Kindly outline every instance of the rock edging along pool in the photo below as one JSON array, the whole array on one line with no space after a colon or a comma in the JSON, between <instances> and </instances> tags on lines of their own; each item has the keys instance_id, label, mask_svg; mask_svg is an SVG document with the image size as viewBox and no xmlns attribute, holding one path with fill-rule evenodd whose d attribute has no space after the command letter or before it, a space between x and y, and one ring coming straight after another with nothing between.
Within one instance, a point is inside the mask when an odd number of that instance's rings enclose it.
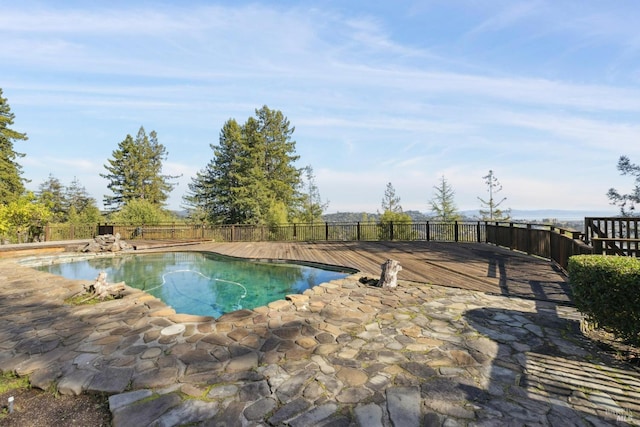
<instances>
[{"instance_id":1,"label":"rock edging along pool","mask_svg":"<svg viewBox=\"0 0 640 427\"><path fill-rule=\"evenodd\" d=\"M343 278L358 271L353 269L302 262L271 260L255 260L230 257L208 252L158 252L142 254L119 254L114 256L84 257L49 257L24 260L21 264L70 279L93 281L101 271L106 271L109 284L124 281L128 286L142 290L160 299L179 313L217 317L229 312L244 308L250 309L266 305L287 295L300 293L319 284Z\"/></svg>"}]
</instances>

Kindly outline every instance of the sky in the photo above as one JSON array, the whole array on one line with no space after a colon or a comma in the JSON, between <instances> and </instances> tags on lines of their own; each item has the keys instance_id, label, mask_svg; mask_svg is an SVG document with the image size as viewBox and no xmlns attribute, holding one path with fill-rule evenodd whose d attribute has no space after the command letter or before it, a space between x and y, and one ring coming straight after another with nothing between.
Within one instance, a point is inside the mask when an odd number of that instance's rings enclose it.
<instances>
[{"instance_id":1,"label":"sky","mask_svg":"<svg viewBox=\"0 0 640 427\"><path fill-rule=\"evenodd\" d=\"M227 1L0 1L0 85L15 117L12 129L27 133L29 140L15 142L28 188L35 191L51 175L67 186L76 178L101 205L104 196L109 194L104 165L128 134L135 136L141 126L156 133L167 152L163 173L180 176L167 204L169 209L180 209L189 181L211 161L223 123L232 118L243 123L264 105L282 111L293 127L299 167L312 166L321 198L328 203L327 212L379 212L387 183L392 183L403 209L428 213L437 186L443 176L455 192L455 203L459 210L478 210L489 196L484 178L490 169L502 185L503 208L617 211L605 196L610 187L629 193L635 184L633 177L620 175L615 166L621 154L640 164L640 3L635 0L602 1L560 0L411 0Z\"/></svg>"}]
</instances>

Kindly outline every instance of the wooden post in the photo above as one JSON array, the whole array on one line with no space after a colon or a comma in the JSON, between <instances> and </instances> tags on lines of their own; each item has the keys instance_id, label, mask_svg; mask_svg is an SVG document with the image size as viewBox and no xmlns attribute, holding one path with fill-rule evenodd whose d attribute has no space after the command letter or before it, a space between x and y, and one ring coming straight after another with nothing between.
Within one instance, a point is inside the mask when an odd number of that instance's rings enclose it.
<instances>
[{"instance_id":1,"label":"wooden post","mask_svg":"<svg viewBox=\"0 0 640 427\"><path fill-rule=\"evenodd\" d=\"M600 238L594 237L592 240L592 242L595 254L601 255L602 253L603 255L603 242Z\"/></svg>"},{"instance_id":2,"label":"wooden post","mask_svg":"<svg viewBox=\"0 0 640 427\"><path fill-rule=\"evenodd\" d=\"M381 265L381 276L378 282L377 286L384 288L395 288L397 285L397 276L398 272L402 270L402 268L398 261L389 259Z\"/></svg>"},{"instance_id":3,"label":"wooden post","mask_svg":"<svg viewBox=\"0 0 640 427\"><path fill-rule=\"evenodd\" d=\"M512 250L514 249L514 234L515 236L514 228L514 224L515 223L511 222L509 224L509 241L510 239L509 245L509 249Z\"/></svg>"}]
</instances>

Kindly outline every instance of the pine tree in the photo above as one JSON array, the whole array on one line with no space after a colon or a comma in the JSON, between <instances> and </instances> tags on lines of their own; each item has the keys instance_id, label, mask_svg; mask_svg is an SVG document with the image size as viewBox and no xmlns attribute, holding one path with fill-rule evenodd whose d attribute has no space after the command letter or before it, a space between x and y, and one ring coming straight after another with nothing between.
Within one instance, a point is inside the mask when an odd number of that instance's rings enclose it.
<instances>
[{"instance_id":1,"label":"pine tree","mask_svg":"<svg viewBox=\"0 0 640 427\"><path fill-rule=\"evenodd\" d=\"M264 106L256 111L256 117L250 117L242 126L234 119L228 120L221 129L218 146L211 145L214 155L206 167L197 174L189 185L189 193L183 198L192 213L202 213L207 220L216 223L241 224L258 223L263 224L280 222L292 219L297 214L296 207L300 199L301 171L292 164L299 158L295 153L295 142L291 138L294 131L286 117L279 111Z\"/></svg>"},{"instance_id":2,"label":"pine tree","mask_svg":"<svg viewBox=\"0 0 640 427\"><path fill-rule=\"evenodd\" d=\"M431 209L434 214L434 219L445 222L453 222L460 219L460 215L458 214L454 199L455 193L453 189L448 183L444 176L442 176L440 184L433 187L435 191L434 197L430 200Z\"/></svg>"},{"instance_id":3,"label":"pine tree","mask_svg":"<svg viewBox=\"0 0 640 427\"><path fill-rule=\"evenodd\" d=\"M306 193L302 196L301 205L300 221L305 223L322 222L322 216L328 205L328 201L324 203L321 198L319 190L315 182L315 177L312 166L310 164L304 168L304 172Z\"/></svg>"},{"instance_id":4,"label":"pine tree","mask_svg":"<svg viewBox=\"0 0 640 427\"><path fill-rule=\"evenodd\" d=\"M485 209L480 209L479 212L483 221L508 221L510 218L510 209L502 210L498 208L506 199L506 197L497 202L495 201L494 196L502 190L502 186L495 176L492 170L489 170L488 175L483 177L487 186L487 190L489 193L489 199L485 200L479 197L478 198Z\"/></svg>"},{"instance_id":5,"label":"pine tree","mask_svg":"<svg viewBox=\"0 0 640 427\"><path fill-rule=\"evenodd\" d=\"M161 207L168 198L169 194L176 185L169 181L178 177L176 176L162 175L162 162L166 160L167 154L165 147L157 141L157 132L153 131L147 136L143 127L140 128L135 140L129 135L118 145L118 149L112 152L113 159L108 159L108 164L104 166L108 173L99 175L109 180L108 188L112 191L113 196L105 195L104 200L105 205L120 208L130 200L143 199L154 205Z\"/></svg>"},{"instance_id":6,"label":"pine tree","mask_svg":"<svg viewBox=\"0 0 640 427\"><path fill-rule=\"evenodd\" d=\"M37 201L45 205L52 214L51 220L54 222L64 222L67 217L68 208L65 201L65 189L59 179L50 174L47 180L40 184L37 192L36 193Z\"/></svg>"},{"instance_id":7,"label":"pine tree","mask_svg":"<svg viewBox=\"0 0 640 427\"><path fill-rule=\"evenodd\" d=\"M247 173L244 168L247 161L248 152L243 142L243 130L236 120L230 119L224 124L220 134L218 146L210 145L215 155L203 170L199 171L188 186L189 192L184 198L185 203L192 209L192 217L194 210L201 212L203 219L207 219L213 222L236 223L245 223L251 216L252 209L248 189L244 187L244 178Z\"/></svg>"},{"instance_id":8,"label":"pine tree","mask_svg":"<svg viewBox=\"0 0 640 427\"><path fill-rule=\"evenodd\" d=\"M96 200L90 196L85 187L81 185L78 179L75 176L70 185L65 188L65 203L67 214L67 221L75 223L95 223L99 222L101 218L101 214L97 206Z\"/></svg>"},{"instance_id":9,"label":"pine tree","mask_svg":"<svg viewBox=\"0 0 640 427\"><path fill-rule=\"evenodd\" d=\"M14 150L14 141L24 140L28 139L25 133L20 133L11 129L15 117L11 110L6 98L2 97L3 91L0 87L0 204L7 204L19 198L25 191L24 183L26 180L21 177L22 173L22 167L16 160L25 155Z\"/></svg>"},{"instance_id":10,"label":"pine tree","mask_svg":"<svg viewBox=\"0 0 640 427\"><path fill-rule=\"evenodd\" d=\"M398 212L402 212L402 208L400 205L400 197L396 195L395 189L390 181L386 187L383 199L381 204L383 213L390 212L396 213Z\"/></svg>"},{"instance_id":11,"label":"pine tree","mask_svg":"<svg viewBox=\"0 0 640 427\"><path fill-rule=\"evenodd\" d=\"M391 224L410 224L412 221L410 216L404 213L400 203L401 199L397 194L391 182L389 182L386 187L383 199L381 205L383 211L379 218L379 229L378 236L380 240L387 240L391 239L400 240L408 240L410 237L406 229L396 230L391 235Z\"/></svg>"},{"instance_id":12,"label":"pine tree","mask_svg":"<svg viewBox=\"0 0 640 427\"><path fill-rule=\"evenodd\" d=\"M612 205L617 205L620 209L621 216L634 216L636 204L640 204L640 166L635 164L631 163L629 157L625 156L620 156L618 163L617 168L621 175L630 175L635 177L635 186L631 192L626 194L620 194L615 188L609 188L607 195Z\"/></svg>"}]
</instances>

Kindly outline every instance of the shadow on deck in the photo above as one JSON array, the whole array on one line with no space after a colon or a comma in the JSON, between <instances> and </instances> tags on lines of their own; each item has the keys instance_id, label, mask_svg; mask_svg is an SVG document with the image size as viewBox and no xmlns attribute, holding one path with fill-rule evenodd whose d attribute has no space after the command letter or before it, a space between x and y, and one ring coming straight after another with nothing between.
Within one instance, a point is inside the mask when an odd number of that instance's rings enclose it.
<instances>
[{"instance_id":1,"label":"shadow on deck","mask_svg":"<svg viewBox=\"0 0 640 427\"><path fill-rule=\"evenodd\" d=\"M467 243L419 242L350 242L253 242L205 243L189 246L188 250L210 251L230 256L248 258L305 261L342 266L357 269L364 275L379 277L381 264L388 259L397 260L403 268L397 278L404 280L485 292L498 295L519 297L564 304L572 304L570 288L566 275L550 261L486 244Z\"/></svg>"}]
</instances>

